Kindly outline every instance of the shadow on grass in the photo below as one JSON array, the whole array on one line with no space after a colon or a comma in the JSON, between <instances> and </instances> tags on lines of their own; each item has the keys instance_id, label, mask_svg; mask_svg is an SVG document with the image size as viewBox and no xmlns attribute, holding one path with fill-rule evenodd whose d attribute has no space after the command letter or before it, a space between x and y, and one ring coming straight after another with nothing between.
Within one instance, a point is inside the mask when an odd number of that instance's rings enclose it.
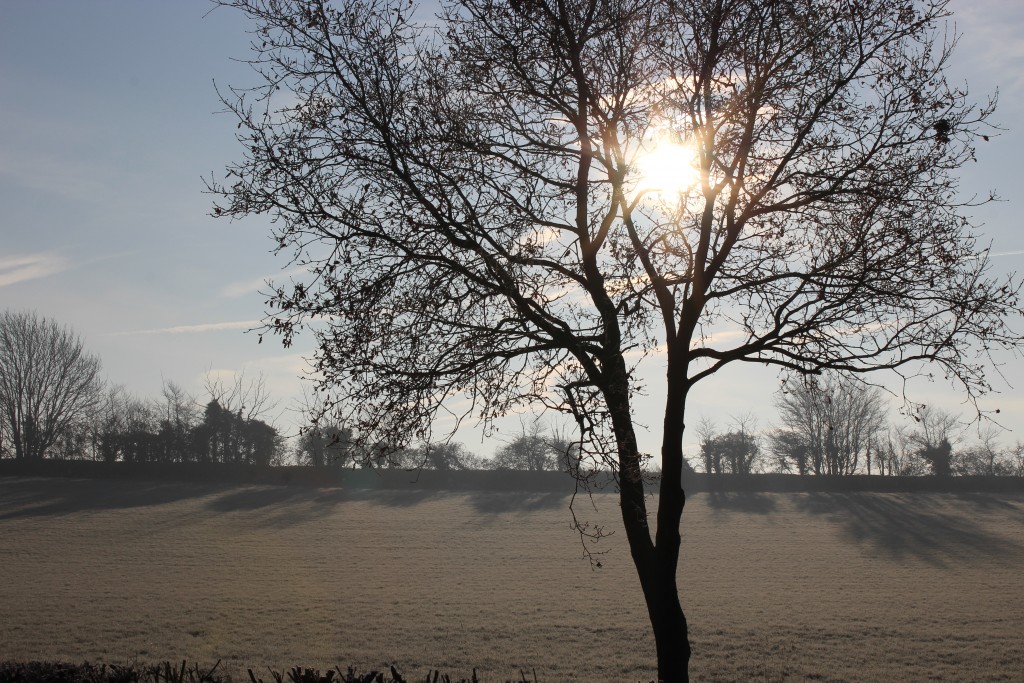
<instances>
[{"instance_id":1,"label":"shadow on grass","mask_svg":"<svg viewBox=\"0 0 1024 683\"><path fill-rule=\"evenodd\" d=\"M719 492L713 491L696 494L706 497L709 507L717 511L733 511L757 514L767 514L775 512L777 495L753 492Z\"/></svg>"},{"instance_id":2,"label":"shadow on grass","mask_svg":"<svg viewBox=\"0 0 1024 683\"><path fill-rule=\"evenodd\" d=\"M525 512L563 508L568 509L569 503L569 494L553 492L504 492L494 491L484 492L478 491L469 494L469 500L476 511L482 514L496 514L521 511Z\"/></svg>"},{"instance_id":3,"label":"shadow on grass","mask_svg":"<svg viewBox=\"0 0 1024 683\"><path fill-rule=\"evenodd\" d=\"M839 527L844 536L853 542L869 544L891 559L918 558L936 566L945 566L947 560L970 555L1009 560L1022 550L1019 543L989 532L975 519L985 508L1001 507L988 496L980 496L978 500L960 495L935 494L809 493L793 497L797 509L812 515L823 515Z\"/></svg>"},{"instance_id":4,"label":"shadow on grass","mask_svg":"<svg viewBox=\"0 0 1024 683\"><path fill-rule=\"evenodd\" d=\"M454 491L422 489L327 489L311 490L306 488L278 487L259 487L232 491L212 499L205 507L214 513L239 512L259 513L258 525L269 527L289 526L330 514L336 506L346 502L359 501L390 508L410 508L426 502L464 496L478 514L493 515L511 512L530 512L568 506L568 494L545 492Z\"/></svg>"},{"instance_id":5,"label":"shadow on grass","mask_svg":"<svg viewBox=\"0 0 1024 683\"><path fill-rule=\"evenodd\" d=\"M451 491L415 487L412 483L406 488L319 488L275 485L179 482L150 482L134 480L75 479L65 478L20 478L0 478L0 520L23 518L66 516L88 511L123 510L176 503L201 498L201 510L214 514L235 513L251 513L261 526L288 526L329 515L343 502L363 501L390 508L409 508L427 501L465 495L477 512L483 514L550 509L568 505L568 494L544 492L482 491Z\"/></svg>"},{"instance_id":6,"label":"shadow on grass","mask_svg":"<svg viewBox=\"0 0 1024 683\"><path fill-rule=\"evenodd\" d=\"M256 526L272 528L291 526L332 514L336 506L353 498L341 489L314 489L302 487L274 486L247 486L226 491L205 503L203 509L213 514L240 513L249 516Z\"/></svg>"},{"instance_id":7,"label":"shadow on grass","mask_svg":"<svg viewBox=\"0 0 1024 683\"><path fill-rule=\"evenodd\" d=\"M171 503L209 495L225 489L226 485L210 484L159 483L132 481L108 481L93 479L34 478L3 478L0 482L0 520L20 518L69 515L87 511L126 509Z\"/></svg>"},{"instance_id":8,"label":"shadow on grass","mask_svg":"<svg viewBox=\"0 0 1024 683\"><path fill-rule=\"evenodd\" d=\"M265 523L271 525L292 524L328 514L340 503L352 500L368 500L390 506L411 506L439 493L425 490L402 491L322 489L298 486L244 485L223 483L171 482L154 482L131 480L48 478L0 478L0 520L37 517L65 516L90 511L124 510L169 504L204 498L201 509L211 513L252 512L267 516Z\"/></svg>"},{"instance_id":9,"label":"shadow on grass","mask_svg":"<svg viewBox=\"0 0 1024 683\"><path fill-rule=\"evenodd\" d=\"M1018 495L1012 498L1008 496L999 496L986 493L967 492L952 493L953 498L964 503L968 503L985 512L1007 512L1016 513L1020 522L1024 523L1024 496Z\"/></svg>"}]
</instances>

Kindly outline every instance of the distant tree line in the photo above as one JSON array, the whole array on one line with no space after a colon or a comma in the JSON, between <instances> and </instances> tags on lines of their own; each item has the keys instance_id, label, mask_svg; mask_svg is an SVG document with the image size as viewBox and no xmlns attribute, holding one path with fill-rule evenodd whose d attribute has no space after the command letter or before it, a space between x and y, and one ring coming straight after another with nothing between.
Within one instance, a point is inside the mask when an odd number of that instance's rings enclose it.
<instances>
[{"instance_id":1,"label":"distant tree line","mask_svg":"<svg viewBox=\"0 0 1024 683\"><path fill-rule=\"evenodd\" d=\"M202 401L173 382L165 380L158 399L143 399L101 380L99 359L85 350L82 340L66 327L30 312L0 312L0 457L23 459L86 459L109 462L209 462L276 466L290 462L313 467L373 467L448 471L475 470L580 471L579 443L535 421L505 440L490 459L476 454L459 442L436 442L405 448L358 446L351 429L319 415L292 441L264 419L274 406L263 380L236 376L230 383L208 376ZM964 425L957 417L930 406L912 412L912 427L890 425L888 400L879 389L834 373L785 383L777 395L778 425L759 433L751 416L736 417L725 431L706 419L698 425L699 455L690 462L691 469L718 475L787 472L803 475L854 475L916 476L999 475L1024 476L1024 444L1002 447L994 427L979 431L975 440L966 439Z\"/></svg>"},{"instance_id":2,"label":"distant tree line","mask_svg":"<svg viewBox=\"0 0 1024 683\"><path fill-rule=\"evenodd\" d=\"M229 390L215 382L208 382L209 400L203 405L173 382L164 382L160 398L153 400L138 399L118 387L109 388L103 395L98 409L86 424L84 448L75 449L95 459L110 462L213 462L261 465L281 464L287 452L286 443L276 428L260 419L245 405L244 398L259 401L267 396L260 381L252 382L247 386L241 376Z\"/></svg>"},{"instance_id":3,"label":"distant tree line","mask_svg":"<svg viewBox=\"0 0 1024 683\"><path fill-rule=\"evenodd\" d=\"M208 401L203 405L173 382L165 382L159 400L145 400L132 395L119 386L109 386L101 379L99 358L87 352L81 339L66 327L30 312L0 312L0 457L33 460L48 458L136 462L216 462L273 465L282 462L287 446L275 427L260 419L270 399L261 380L247 382L240 376L230 386L210 377L207 384Z\"/></svg>"},{"instance_id":4,"label":"distant tree line","mask_svg":"<svg viewBox=\"0 0 1024 683\"><path fill-rule=\"evenodd\" d=\"M803 475L838 475L871 474L888 476L955 475L1024 476L1024 443L1002 448L993 426L978 431L976 440L967 439L966 424L956 416L931 406L918 406L910 415L914 425L908 427L888 423L889 403L880 389L836 373L786 382L775 398L779 424L759 435L750 416L735 417L727 430L720 431L715 424L704 420L698 427L700 455L691 466L713 474L768 472L788 472Z\"/></svg>"},{"instance_id":5,"label":"distant tree line","mask_svg":"<svg viewBox=\"0 0 1024 683\"><path fill-rule=\"evenodd\" d=\"M509 439L499 447L492 458L483 457L472 452L461 442L435 442L408 448L394 449L382 447L375 450L357 446L350 429L337 425L314 425L302 433L295 446L297 464L318 467L373 467L403 469L423 469L443 471L492 470L564 471L576 463L578 446L562 434L548 431L539 421L528 426L524 425L518 434Z\"/></svg>"}]
</instances>

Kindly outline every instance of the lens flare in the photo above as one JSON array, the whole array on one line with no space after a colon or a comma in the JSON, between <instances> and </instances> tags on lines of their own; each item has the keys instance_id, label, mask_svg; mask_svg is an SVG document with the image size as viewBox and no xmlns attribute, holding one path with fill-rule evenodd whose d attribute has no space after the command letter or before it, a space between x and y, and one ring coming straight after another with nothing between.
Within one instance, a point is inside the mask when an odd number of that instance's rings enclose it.
<instances>
[{"instance_id":1,"label":"lens flare","mask_svg":"<svg viewBox=\"0 0 1024 683\"><path fill-rule=\"evenodd\" d=\"M675 200L686 195L699 180L699 175L695 150L690 146L674 142L665 141L658 143L653 151L640 157L637 161L636 166L640 178L637 190L659 194L663 200Z\"/></svg>"}]
</instances>

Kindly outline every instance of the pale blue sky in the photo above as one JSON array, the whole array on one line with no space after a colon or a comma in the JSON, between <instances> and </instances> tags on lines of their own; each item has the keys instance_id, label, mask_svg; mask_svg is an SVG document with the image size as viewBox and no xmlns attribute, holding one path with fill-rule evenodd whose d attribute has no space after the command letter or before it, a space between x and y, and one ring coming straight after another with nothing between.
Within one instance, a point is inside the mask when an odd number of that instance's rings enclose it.
<instances>
[{"instance_id":1,"label":"pale blue sky","mask_svg":"<svg viewBox=\"0 0 1024 683\"><path fill-rule=\"evenodd\" d=\"M218 173L239 155L233 120L222 114L212 83L248 83L248 69L230 60L248 56L244 17L200 0L4 0L0 1L0 308L28 308L72 326L102 359L107 377L141 395L155 396L164 377L199 393L206 371L262 373L285 409L300 395L301 354L311 349L307 339L287 350L270 340L260 345L242 330L262 316L261 282L287 266L283 257L273 258L266 219L232 223L207 217L211 199L203 194L202 177ZM1024 148L1024 3L1002 0L952 0L962 38L952 73L980 97L1000 88L999 122L1010 130L979 149L979 161L963 174L966 192L998 191L1008 201L976 210L984 239L992 239L998 271L1024 270L1024 242L1019 215L1024 205L1020 166ZM703 414L726 424L729 414L752 412L768 427L776 373L741 367L701 386L691 397L691 426ZM996 379L1002 393L985 403L1001 409L1005 424L1015 430L1003 440L1024 439L1024 363L1008 357L1003 372L1015 389ZM954 410L959 398L941 384L924 388L923 398ZM642 414L656 415L657 371L652 369L651 404L641 406ZM467 433L462 436L470 447L488 453L495 444L480 444L480 434ZM644 447L656 451L657 433L642 437ZM291 417L283 415L278 423L288 429Z\"/></svg>"}]
</instances>

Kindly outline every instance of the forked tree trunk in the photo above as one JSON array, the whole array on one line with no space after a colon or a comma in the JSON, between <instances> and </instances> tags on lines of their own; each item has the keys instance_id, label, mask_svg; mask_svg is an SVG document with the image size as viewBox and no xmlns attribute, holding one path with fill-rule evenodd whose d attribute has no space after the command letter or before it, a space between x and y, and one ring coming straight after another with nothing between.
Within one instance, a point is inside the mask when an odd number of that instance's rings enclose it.
<instances>
[{"instance_id":1,"label":"forked tree trunk","mask_svg":"<svg viewBox=\"0 0 1024 683\"><path fill-rule=\"evenodd\" d=\"M660 683L689 683L688 666L691 651L686 620L680 604L676 577L681 543L680 523L685 501L682 485L683 454L682 450L683 418L687 389L684 381L668 382L662 448L662 474L658 504L656 537L652 538L648 517L640 457L630 410L628 376L620 356L605 363L613 380L606 388L605 395L617 444L620 470L619 485L621 513L633 561L639 577L655 639Z\"/></svg>"},{"instance_id":2,"label":"forked tree trunk","mask_svg":"<svg viewBox=\"0 0 1024 683\"><path fill-rule=\"evenodd\" d=\"M689 683L688 666L691 652L687 622L680 603L676 577L681 540L679 529L685 498L681 483L682 450L680 437L676 446L663 447L663 470L657 514L658 522L656 540L651 538L638 455L623 458L623 469L620 481L620 500L624 525L632 556L641 584L656 644L659 683ZM672 441L676 434L666 434L666 442ZM681 436L681 424L677 432Z\"/></svg>"},{"instance_id":3,"label":"forked tree trunk","mask_svg":"<svg viewBox=\"0 0 1024 683\"><path fill-rule=\"evenodd\" d=\"M651 541L646 521L641 522L635 512L628 512L630 505L623 505L623 518L633 558L639 577L655 640L658 666L658 682L663 683L689 683L688 666L691 650L688 638L688 625L680 604L676 579L678 544L656 548Z\"/></svg>"},{"instance_id":4,"label":"forked tree trunk","mask_svg":"<svg viewBox=\"0 0 1024 683\"><path fill-rule=\"evenodd\" d=\"M657 648L659 679L665 683L689 683L688 668L691 651L688 635L688 625L680 603L677 581L678 562L681 545L680 524L685 502L685 495L682 485L683 459L682 443L684 428L683 417L687 391L684 382L669 383L667 394L662 447L662 469L657 514L657 526L651 578L644 590Z\"/></svg>"}]
</instances>

